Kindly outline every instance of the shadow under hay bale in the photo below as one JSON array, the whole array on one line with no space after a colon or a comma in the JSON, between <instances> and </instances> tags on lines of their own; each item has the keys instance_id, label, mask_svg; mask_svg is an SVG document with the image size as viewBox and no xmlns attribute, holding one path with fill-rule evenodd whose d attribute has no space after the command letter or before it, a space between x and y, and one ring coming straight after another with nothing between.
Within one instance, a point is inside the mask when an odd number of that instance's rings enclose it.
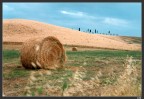
<instances>
[{"instance_id":1,"label":"shadow under hay bale","mask_svg":"<svg viewBox=\"0 0 144 99\"><path fill-rule=\"evenodd\" d=\"M72 50L73 51L77 51L77 47L73 47Z\"/></svg>"},{"instance_id":2,"label":"shadow under hay bale","mask_svg":"<svg viewBox=\"0 0 144 99\"><path fill-rule=\"evenodd\" d=\"M21 49L21 62L24 68L25 67L27 69L53 69L62 68L65 62L66 58L66 56L64 48L60 41L57 38L50 36L48 37L47 37L43 39L33 39L26 41L23 45Z\"/></svg>"}]
</instances>

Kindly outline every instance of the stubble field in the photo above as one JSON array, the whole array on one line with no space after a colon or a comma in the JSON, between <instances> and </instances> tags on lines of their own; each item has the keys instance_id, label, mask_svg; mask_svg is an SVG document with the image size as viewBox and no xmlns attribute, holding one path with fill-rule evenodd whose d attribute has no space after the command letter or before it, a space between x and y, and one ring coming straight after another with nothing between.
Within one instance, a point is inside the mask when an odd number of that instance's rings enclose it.
<instances>
[{"instance_id":1,"label":"stubble field","mask_svg":"<svg viewBox=\"0 0 144 99\"><path fill-rule=\"evenodd\" d=\"M20 62L20 54L19 50L21 45L3 45L3 95L6 96L141 96L141 58L142 54L141 51L132 51L110 50L102 49L86 48L82 48L78 47L78 51L71 51L71 47L65 46L66 51L67 59L66 63L63 69L55 70L45 70L41 69L37 70L27 70L23 68Z\"/></svg>"}]
</instances>

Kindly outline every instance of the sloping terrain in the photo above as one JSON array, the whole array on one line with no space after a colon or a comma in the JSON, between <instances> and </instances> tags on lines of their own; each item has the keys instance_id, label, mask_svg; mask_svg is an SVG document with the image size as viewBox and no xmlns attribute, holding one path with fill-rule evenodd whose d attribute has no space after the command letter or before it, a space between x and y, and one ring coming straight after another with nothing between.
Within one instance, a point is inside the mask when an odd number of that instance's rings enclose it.
<instances>
[{"instance_id":1,"label":"sloping terrain","mask_svg":"<svg viewBox=\"0 0 144 99\"><path fill-rule=\"evenodd\" d=\"M130 42L126 41L126 37L112 36L97 34L91 34L74 30L67 28L57 26L40 22L30 20L16 19L11 19L7 20L3 20L3 42L15 42L19 43L20 42L24 42L29 39L32 38L37 38L50 36L54 36L58 38L63 44L68 45L91 47L104 48L112 49L129 50L141 50L141 44L132 42L133 43L128 43ZM130 38L129 40L131 40Z\"/></svg>"}]
</instances>

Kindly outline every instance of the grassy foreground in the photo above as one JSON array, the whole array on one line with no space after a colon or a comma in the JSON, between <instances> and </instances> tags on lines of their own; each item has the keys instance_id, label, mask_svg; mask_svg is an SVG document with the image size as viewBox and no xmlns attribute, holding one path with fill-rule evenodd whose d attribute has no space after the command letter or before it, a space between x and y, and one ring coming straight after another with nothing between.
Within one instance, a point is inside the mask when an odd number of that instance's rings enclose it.
<instances>
[{"instance_id":1,"label":"grassy foreground","mask_svg":"<svg viewBox=\"0 0 144 99\"><path fill-rule=\"evenodd\" d=\"M81 51L75 51L77 52L68 51L66 52L67 56L67 61L65 65L65 68L58 70L25 70L21 65L19 57L21 53L17 50L3 50L3 91L6 96L140 96L141 94L141 59L142 53L138 51L129 51L107 50L103 50Z\"/></svg>"}]
</instances>

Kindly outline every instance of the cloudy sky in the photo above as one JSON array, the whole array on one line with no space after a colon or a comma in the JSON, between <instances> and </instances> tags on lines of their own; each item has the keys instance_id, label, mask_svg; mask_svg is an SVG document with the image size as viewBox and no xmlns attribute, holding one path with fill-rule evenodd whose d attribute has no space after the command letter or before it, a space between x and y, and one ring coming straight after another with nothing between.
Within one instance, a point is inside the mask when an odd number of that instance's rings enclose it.
<instances>
[{"instance_id":1,"label":"cloudy sky","mask_svg":"<svg viewBox=\"0 0 144 99\"><path fill-rule=\"evenodd\" d=\"M27 19L39 21L47 23L65 27L69 28L78 29L79 27L84 31L88 29L92 29L93 32L95 28L96 29L97 29L99 33L107 33L110 29L111 33L128 36L136 36L141 37L141 3L100 3L96 2L92 3L64 3L60 2L58 3L3 3L3 19Z\"/></svg>"}]
</instances>

